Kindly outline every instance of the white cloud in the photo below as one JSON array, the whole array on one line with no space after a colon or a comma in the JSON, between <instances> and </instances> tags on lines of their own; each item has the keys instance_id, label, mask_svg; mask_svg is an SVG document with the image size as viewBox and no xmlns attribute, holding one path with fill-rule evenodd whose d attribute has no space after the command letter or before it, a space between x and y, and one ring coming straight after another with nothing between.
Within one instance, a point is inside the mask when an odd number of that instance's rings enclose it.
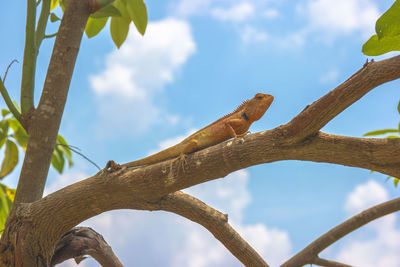
<instances>
[{"instance_id":1,"label":"white cloud","mask_svg":"<svg viewBox=\"0 0 400 267\"><path fill-rule=\"evenodd\" d=\"M101 127L103 135L108 128L111 134L129 130L131 134L145 131L153 124L159 122L177 122L177 117L169 114L160 108L156 102L165 85L174 81L175 77L187 60L195 52L196 47L189 24L183 20L170 18L155 22L150 22L143 38L135 30L131 30L125 42L119 50L115 50L106 57L105 69L99 73L89 77L91 86L97 97L100 116L102 120L101 125L108 127Z\"/></svg>"},{"instance_id":2,"label":"white cloud","mask_svg":"<svg viewBox=\"0 0 400 267\"><path fill-rule=\"evenodd\" d=\"M290 239L288 233L279 229L273 228L268 228L263 224L257 224L253 225L247 225L240 227L237 229L240 234L242 234L245 239L266 261L270 266L278 266L288 259L292 248ZM234 225L235 229L237 227Z\"/></svg>"},{"instance_id":3,"label":"white cloud","mask_svg":"<svg viewBox=\"0 0 400 267\"><path fill-rule=\"evenodd\" d=\"M345 34L357 31L361 31L362 34L367 35L374 33L374 26L379 14L376 4L369 0L310 0L304 8L300 8L305 12L306 17L309 19L310 26L312 30L324 31L328 34Z\"/></svg>"},{"instance_id":4,"label":"white cloud","mask_svg":"<svg viewBox=\"0 0 400 267\"><path fill-rule=\"evenodd\" d=\"M248 2L242 2L227 8L218 7L211 10L211 14L214 18L225 21L242 22L248 19L254 15L254 6Z\"/></svg>"},{"instance_id":5,"label":"white cloud","mask_svg":"<svg viewBox=\"0 0 400 267\"><path fill-rule=\"evenodd\" d=\"M384 188L379 184L373 180L369 180L367 183L359 185L348 195L347 200L345 206L345 210L350 213L356 213L388 200L389 198L388 193L385 188Z\"/></svg>"},{"instance_id":6,"label":"white cloud","mask_svg":"<svg viewBox=\"0 0 400 267\"><path fill-rule=\"evenodd\" d=\"M271 19L276 18L280 16L280 14L278 10L273 8L269 8L271 9L266 9L263 13L266 18Z\"/></svg>"},{"instance_id":7,"label":"white cloud","mask_svg":"<svg viewBox=\"0 0 400 267\"><path fill-rule=\"evenodd\" d=\"M320 83L325 84L331 83L336 81L339 75L339 71L335 69L329 71L320 77Z\"/></svg>"},{"instance_id":8,"label":"white cloud","mask_svg":"<svg viewBox=\"0 0 400 267\"><path fill-rule=\"evenodd\" d=\"M338 261L356 266L375 267L396 266L400 266L400 257L398 251L400 244L400 230L397 226L398 215L394 214L390 214L366 225L356 232L350 234L345 241L341 242L339 249L334 257ZM345 210L353 215L372 206L383 202L389 199L388 193L384 187L372 180L358 186L348 195L345 206Z\"/></svg>"},{"instance_id":9,"label":"white cloud","mask_svg":"<svg viewBox=\"0 0 400 267\"><path fill-rule=\"evenodd\" d=\"M268 37L267 33L257 29L249 25L240 30L240 36L243 42L246 43L252 43L263 42L267 41Z\"/></svg>"},{"instance_id":10,"label":"white cloud","mask_svg":"<svg viewBox=\"0 0 400 267\"><path fill-rule=\"evenodd\" d=\"M210 3L214 1L212 0L180 0L176 2L175 1L172 8L176 14L183 16L188 16L193 15L200 14L204 12L208 12L209 10Z\"/></svg>"}]
</instances>

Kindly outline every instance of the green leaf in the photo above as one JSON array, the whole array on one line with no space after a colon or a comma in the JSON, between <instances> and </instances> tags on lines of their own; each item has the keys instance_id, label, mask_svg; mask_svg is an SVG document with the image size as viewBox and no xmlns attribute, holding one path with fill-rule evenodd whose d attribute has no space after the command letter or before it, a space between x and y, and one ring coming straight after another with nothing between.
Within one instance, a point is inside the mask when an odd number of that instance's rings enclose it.
<instances>
[{"instance_id":1,"label":"green leaf","mask_svg":"<svg viewBox=\"0 0 400 267\"><path fill-rule=\"evenodd\" d=\"M116 46L119 48L123 43L125 41L129 31L129 28L130 20L123 17L119 18L120 17L112 17L111 20L110 27L110 31L112 39Z\"/></svg>"},{"instance_id":2,"label":"green leaf","mask_svg":"<svg viewBox=\"0 0 400 267\"><path fill-rule=\"evenodd\" d=\"M12 102L17 110L20 112L18 113L21 113L21 109L19 105L16 100L13 100Z\"/></svg>"},{"instance_id":3,"label":"green leaf","mask_svg":"<svg viewBox=\"0 0 400 267\"><path fill-rule=\"evenodd\" d=\"M69 167L73 166L72 155L72 153L70 149L68 144L64 138L59 134L57 138L58 148L63 154L67 160L68 162Z\"/></svg>"},{"instance_id":4,"label":"green leaf","mask_svg":"<svg viewBox=\"0 0 400 267\"><path fill-rule=\"evenodd\" d=\"M400 100L397 107L397 108L399 115L400 113ZM399 124L399 130L400 128L400 122Z\"/></svg>"},{"instance_id":5,"label":"green leaf","mask_svg":"<svg viewBox=\"0 0 400 267\"><path fill-rule=\"evenodd\" d=\"M106 6L114 2L116 0L97 0L98 4L100 4L100 6Z\"/></svg>"},{"instance_id":6,"label":"green leaf","mask_svg":"<svg viewBox=\"0 0 400 267\"><path fill-rule=\"evenodd\" d=\"M379 38L380 39L386 36L393 36L400 35L400 1L398 0L377 20L375 29L377 34Z\"/></svg>"},{"instance_id":7,"label":"green leaf","mask_svg":"<svg viewBox=\"0 0 400 267\"><path fill-rule=\"evenodd\" d=\"M393 182L395 187L397 187L399 182L399 179L397 178L393 178Z\"/></svg>"},{"instance_id":8,"label":"green leaf","mask_svg":"<svg viewBox=\"0 0 400 267\"><path fill-rule=\"evenodd\" d=\"M0 121L0 149L4 144L7 139L8 135L8 133L9 125L7 120L2 120L4 121Z\"/></svg>"},{"instance_id":9,"label":"green leaf","mask_svg":"<svg viewBox=\"0 0 400 267\"><path fill-rule=\"evenodd\" d=\"M55 147L52 157L51 162L51 163L56 170L61 174L63 170L65 162L62 152L58 148L58 146Z\"/></svg>"},{"instance_id":10,"label":"green leaf","mask_svg":"<svg viewBox=\"0 0 400 267\"><path fill-rule=\"evenodd\" d=\"M368 132L362 136L372 136L381 135L389 133L399 133L399 130L397 129L384 129L380 130L377 130L369 132Z\"/></svg>"},{"instance_id":11,"label":"green leaf","mask_svg":"<svg viewBox=\"0 0 400 267\"><path fill-rule=\"evenodd\" d=\"M64 13L65 9L65 8L67 0L60 0L58 1L61 8Z\"/></svg>"},{"instance_id":12,"label":"green leaf","mask_svg":"<svg viewBox=\"0 0 400 267\"><path fill-rule=\"evenodd\" d=\"M1 111L2 117L5 117L6 115L10 114L10 111L6 109L2 109Z\"/></svg>"},{"instance_id":13,"label":"green leaf","mask_svg":"<svg viewBox=\"0 0 400 267\"><path fill-rule=\"evenodd\" d=\"M114 17L120 17L122 16L120 12L115 6L111 5L108 5L100 9L94 13L89 17L94 18L107 18L111 16Z\"/></svg>"},{"instance_id":14,"label":"green leaf","mask_svg":"<svg viewBox=\"0 0 400 267\"><path fill-rule=\"evenodd\" d=\"M18 149L15 143L10 140L7 140L6 143L5 155L1 166L0 173L0 179L1 179L7 175L14 169L18 162Z\"/></svg>"},{"instance_id":15,"label":"green leaf","mask_svg":"<svg viewBox=\"0 0 400 267\"><path fill-rule=\"evenodd\" d=\"M13 137L24 151L26 150L27 144L28 136L25 130L17 120L13 119L8 119L8 122L10 126L13 130L14 134L12 135Z\"/></svg>"},{"instance_id":16,"label":"green leaf","mask_svg":"<svg viewBox=\"0 0 400 267\"><path fill-rule=\"evenodd\" d=\"M4 185L5 184L0 183L0 229L4 229L4 226L7 218L11 209L12 203L14 199L15 195L15 189L11 189Z\"/></svg>"},{"instance_id":17,"label":"green leaf","mask_svg":"<svg viewBox=\"0 0 400 267\"><path fill-rule=\"evenodd\" d=\"M126 7L129 15L131 19L134 23L136 27L140 34L144 35L144 34L146 30L148 18L147 15L147 9L145 3L141 0L127 0L126 3Z\"/></svg>"},{"instance_id":18,"label":"green leaf","mask_svg":"<svg viewBox=\"0 0 400 267\"><path fill-rule=\"evenodd\" d=\"M386 36L380 39L379 40L377 35L373 35L363 46L362 48L362 52L366 55L371 56L376 56L384 54L393 51L400 51L400 35L394 36Z\"/></svg>"},{"instance_id":19,"label":"green leaf","mask_svg":"<svg viewBox=\"0 0 400 267\"><path fill-rule=\"evenodd\" d=\"M50 15L50 21L54 23L55 22L61 20L56 14L52 12Z\"/></svg>"},{"instance_id":20,"label":"green leaf","mask_svg":"<svg viewBox=\"0 0 400 267\"><path fill-rule=\"evenodd\" d=\"M59 0L51 0L51 4L50 9L51 10L55 9L58 5L59 4Z\"/></svg>"},{"instance_id":21,"label":"green leaf","mask_svg":"<svg viewBox=\"0 0 400 267\"><path fill-rule=\"evenodd\" d=\"M86 25L85 32L88 38L91 38L95 36L103 29L107 22L108 18L108 17L96 19L94 18L90 18L89 16L89 18Z\"/></svg>"},{"instance_id":22,"label":"green leaf","mask_svg":"<svg viewBox=\"0 0 400 267\"><path fill-rule=\"evenodd\" d=\"M385 137L387 138L400 138L399 136L391 135L387 136Z\"/></svg>"}]
</instances>

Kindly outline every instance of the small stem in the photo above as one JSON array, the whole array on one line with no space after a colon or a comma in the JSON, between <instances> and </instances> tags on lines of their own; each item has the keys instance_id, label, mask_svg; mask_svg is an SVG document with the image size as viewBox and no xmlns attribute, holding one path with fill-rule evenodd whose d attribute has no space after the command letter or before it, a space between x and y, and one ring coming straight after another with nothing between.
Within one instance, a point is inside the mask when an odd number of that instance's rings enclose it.
<instances>
[{"instance_id":1,"label":"small stem","mask_svg":"<svg viewBox=\"0 0 400 267\"><path fill-rule=\"evenodd\" d=\"M21 87L21 108L22 114L25 114L31 110L34 106L34 86L35 80L36 58L37 55L35 45L35 34L36 12L36 0L27 0L27 9L26 32L23 65Z\"/></svg>"},{"instance_id":2,"label":"small stem","mask_svg":"<svg viewBox=\"0 0 400 267\"><path fill-rule=\"evenodd\" d=\"M19 122L21 122L20 119L21 114L20 113L13 103L6 89L2 80L0 78L0 92L3 97L4 100L6 104L10 111Z\"/></svg>"},{"instance_id":3,"label":"small stem","mask_svg":"<svg viewBox=\"0 0 400 267\"><path fill-rule=\"evenodd\" d=\"M5 80L8 72L13 63L17 62L18 63L19 63L18 60L14 59L15 60L12 60L10 64L8 66L4 75L3 79L3 83L5 83Z\"/></svg>"},{"instance_id":4,"label":"small stem","mask_svg":"<svg viewBox=\"0 0 400 267\"><path fill-rule=\"evenodd\" d=\"M36 38L36 54L38 54L39 49L43 39L45 38L45 32L47 25L48 19L50 12L50 8L51 0L43 0L42 5L41 11L38 22L37 26L35 40Z\"/></svg>"},{"instance_id":5,"label":"small stem","mask_svg":"<svg viewBox=\"0 0 400 267\"><path fill-rule=\"evenodd\" d=\"M42 0L38 0L36 4L36 7L40 5L41 1Z\"/></svg>"},{"instance_id":6,"label":"small stem","mask_svg":"<svg viewBox=\"0 0 400 267\"><path fill-rule=\"evenodd\" d=\"M51 38L56 36L58 32L48 35L44 35L44 38Z\"/></svg>"}]
</instances>

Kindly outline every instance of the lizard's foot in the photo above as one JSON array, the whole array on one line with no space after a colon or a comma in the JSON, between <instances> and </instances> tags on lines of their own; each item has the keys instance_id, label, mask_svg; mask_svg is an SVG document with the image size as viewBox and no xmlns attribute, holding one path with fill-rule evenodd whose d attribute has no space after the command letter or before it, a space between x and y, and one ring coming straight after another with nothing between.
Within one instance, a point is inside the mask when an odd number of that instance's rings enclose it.
<instances>
[{"instance_id":1,"label":"lizard's foot","mask_svg":"<svg viewBox=\"0 0 400 267\"><path fill-rule=\"evenodd\" d=\"M182 153L183 154L179 154L181 155L175 159L175 161L179 161L178 164L178 168L177 166L178 174L181 170L183 175L183 173L184 173L187 166L186 157L187 157L186 154Z\"/></svg>"}]
</instances>

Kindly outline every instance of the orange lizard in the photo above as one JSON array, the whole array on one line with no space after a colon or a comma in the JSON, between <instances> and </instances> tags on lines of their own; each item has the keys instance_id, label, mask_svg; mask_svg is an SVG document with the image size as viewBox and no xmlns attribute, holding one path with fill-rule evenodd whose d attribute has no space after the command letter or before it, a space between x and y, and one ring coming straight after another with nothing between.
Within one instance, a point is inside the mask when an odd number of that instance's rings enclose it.
<instances>
[{"instance_id":1,"label":"orange lizard","mask_svg":"<svg viewBox=\"0 0 400 267\"><path fill-rule=\"evenodd\" d=\"M244 136L253 122L260 119L264 114L271 104L274 98L272 95L257 93L252 99L244 101L237 109L191 135L179 143L162 151L139 160L134 161L121 165L124 167L136 167L156 163L179 156L184 158L185 154L186 154L214 145L229 139Z\"/></svg>"}]
</instances>

